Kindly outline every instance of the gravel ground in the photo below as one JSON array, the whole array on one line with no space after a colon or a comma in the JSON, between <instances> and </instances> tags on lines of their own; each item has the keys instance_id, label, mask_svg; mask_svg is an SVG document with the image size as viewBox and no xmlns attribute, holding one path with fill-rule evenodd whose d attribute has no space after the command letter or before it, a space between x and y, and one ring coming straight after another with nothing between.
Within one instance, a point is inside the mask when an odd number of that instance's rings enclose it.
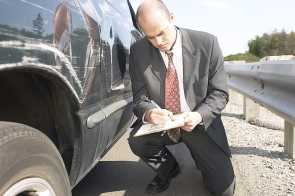
<instances>
[{"instance_id":1,"label":"gravel ground","mask_svg":"<svg viewBox=\"0 0 295 196\"><path fill-rule=\"evenodd\" d=\"M262 107L260 113L261 118L248 123L244 123L243 108L242 101L241 104L237 103L229 103L222 113L222 117L232 152L232 159L237 179L237 184L235 196L267 196L295 196L295 160L288 155L284 153L284 133L283 129L284 125L284 120Z\"/></svg>"}]
</instances>

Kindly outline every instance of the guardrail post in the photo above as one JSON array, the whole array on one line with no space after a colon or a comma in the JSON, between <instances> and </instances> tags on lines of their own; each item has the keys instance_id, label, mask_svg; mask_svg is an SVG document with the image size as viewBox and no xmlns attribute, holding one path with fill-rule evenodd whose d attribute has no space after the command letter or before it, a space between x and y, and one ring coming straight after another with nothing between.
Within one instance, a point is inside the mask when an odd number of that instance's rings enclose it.
<instances>
[{"instance_id":1,"label":"guardrail post","mask_svg":"<svg viewBox=\"0 0 295 196\"><path fill-rule=\"evenodd\" d=\"M239 94L236 92L230 89L229 90L229 101L233 103L239 103Z\"/></svg>"},{"instance_id":2,"label":"guardrail post","mask_svg":"<svg viewBox=\"0 0 295 196\"><path fill-rule=\"evenodd\" d=\"M285 120L284 127L284 152L288 154L293 158L295 158L295 130L294 125Z\"/></svg>"},{"instance_id":3,"label":"guardrail post","mask_svg":"<svg viewBox=\"0 0 295 196\"><path fill-rule=\"evenodd\" d=\"M249 122L249 121L254 119L256 118L260 118L260 105L256 103L252 100L246 97L244 97L244 103L243 108L244 112L245 122Z\"/></svg>"}]
</instances>

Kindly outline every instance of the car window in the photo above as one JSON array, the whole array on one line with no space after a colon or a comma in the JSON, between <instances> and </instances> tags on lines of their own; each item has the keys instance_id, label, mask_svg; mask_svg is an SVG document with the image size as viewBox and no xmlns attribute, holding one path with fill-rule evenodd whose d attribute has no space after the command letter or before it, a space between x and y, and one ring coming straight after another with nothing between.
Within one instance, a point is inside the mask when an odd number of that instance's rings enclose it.
<instances>
[{"instance_id":1,"label":"car window","mask_svg":"<svg viewBox=\"0 0 295 196\"><path fill-rule=\"evenodd\" d=\"M123 15L129 22L133 24L132 18L131 15L128 4L126 0L107 0L117 11L121 13L121 15Z\"/></svg>"},{"instance_id":2,"label":"car window","mask_svg":"<svg viewBox=\"0 0 295 196\"><path fill-rule=\"evenodd\" d=\"M133 22L133 25L137 30L143 34L144 34L139 25L137 21L136 16L132 7L132 5L131 5L129 0L128 1L128 3L130 10Z\"/></svg>"}]
</instances>

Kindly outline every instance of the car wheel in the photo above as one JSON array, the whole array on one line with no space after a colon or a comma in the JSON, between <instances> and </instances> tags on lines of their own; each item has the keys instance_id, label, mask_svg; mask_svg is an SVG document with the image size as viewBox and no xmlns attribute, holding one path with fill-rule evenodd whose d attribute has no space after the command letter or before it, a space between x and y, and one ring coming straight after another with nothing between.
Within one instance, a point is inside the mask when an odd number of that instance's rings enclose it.
<instances>
[{"instance_id":1,"label":"car wheel","mask_svg":"<svg viewBox=\"0 0 295 196\"><path fill-rule=\"evenodd\" d=\"M71 195L71 190L67 172L59 152L55 146L48 137L39 131L31 127L22 124L7 122L0 122L0 195L7 196L14 196L18 195L27 196L33 195L60 196L67 196Z\"/></svg>"}]
</instances>

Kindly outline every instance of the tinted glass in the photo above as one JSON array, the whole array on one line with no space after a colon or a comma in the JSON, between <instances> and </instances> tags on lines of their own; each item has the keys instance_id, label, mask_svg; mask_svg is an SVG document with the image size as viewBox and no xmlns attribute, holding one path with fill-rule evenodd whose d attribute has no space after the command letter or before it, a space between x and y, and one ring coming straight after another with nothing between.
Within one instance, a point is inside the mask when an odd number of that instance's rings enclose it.
<instances>
[{"instance_id":1,"label":"tinted glass","mask_svg":"<svg viewBox=\"0 0 295 196\"><path fill-rule=\"evenodd\" d=\"M119 12L131 23L133 23L131 15L128 4L126 0L106 0Z\"/></svg>"}]
</instances>

